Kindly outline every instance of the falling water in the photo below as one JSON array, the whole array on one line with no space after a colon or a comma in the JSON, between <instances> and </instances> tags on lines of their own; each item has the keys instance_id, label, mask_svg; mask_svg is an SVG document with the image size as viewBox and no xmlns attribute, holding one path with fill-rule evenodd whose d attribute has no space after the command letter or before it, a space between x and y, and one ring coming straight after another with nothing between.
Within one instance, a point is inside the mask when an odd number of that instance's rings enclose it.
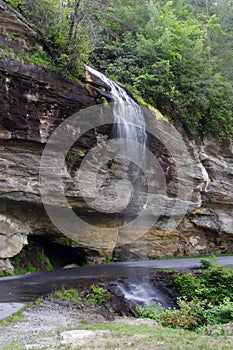
<instances>
[{"instance_id":1,"label":"falling water","mask_svg":"<svg viewBox=\"0 0 233 350\"><path fill-rule=\"evenodd\" d=\"M141 276L140 283L138 279L134 279L118 282L118 286L123 293L126 299L130 300L134 303L139 306L148 307L153 305L153 307L160 309L160 305L161 307L166 308L174 306L174 303L169 296L164 293L160 287L150 280L148 276Z\"/></svg>"},{"instance_id":2,"label":"falling water","mask_svg":"<svg viewBox=\"0 0 233 350\"><path fill-rule=\"evenodd\" d=\"M147 175L148 161L147 156L148 140L146 130L146 125L143 112L141 108L135 101L126 91L126 90L111 80L103 74L88 66L85 66L87 72L101 83L98 85L104 88L103 95L107 95L112 102L111 106L114 119L113 132L114 139L119 140L118 145L118 151L114 157L114 161L120 172L118 170L118 179L126 180L130 181L130 185L126 185L130 199L124 209L120 211L123 226L123 230L119 229L119 236L124 233L126 229L134 231L130 225L132 218L137 218L138 226L144 227L144 216L140 217L139 213L141 213L146 209L147 191L147 186L148 182ZM131 187L129 192L129 186Z\"/></svg>"},{"instance_id":3,"label":"falling water","mask_svg":"<svg viewBox=\"0 0 233 350\"><path fill-rule=\"evenodd\" d=\"M120 242L124 242L124 236L132 237L132 243L137 235L134 231L140 231L148 217L143 215L137 215L142 212L146 207L145 195L147 194L144 180L148 181L147 172L149 161L146 156L148 145L148 140L146 130L146 126L143 112L141 108L129 95L124 89L101 73L92 68L86 66L86 70L92 75L99 80L112 102L112 109L114 120L113 134L114 138L121 140L120 146L120 161L123 165L128 164L128 176L133 183L134 193L131 199L131 203L127 207L122 213L123 227L118 230L118 238ZM165 307L170 306L170 302L161 290L151 282L149 277L146 273L140 282L134 280L135 274L132 272L132 279L126 283L119 283L118 285L126 297L138 305L144 306L148 306L155 303L161 304ZM137 217L137 226L130 226L132 217ZM146 252L148 246L144 245L142 249ZM126 164L122 159L125 154Z\"/></svg>"},{"instance_id":4,"label":"falling water","mask_svg":"<svg viewBox=\"0 0 233 350\"><path fill-rule=\"evenodd\" d=\"M135 158L135 149L130 141L130 140L134 140L134 144L140 144L141 154L138 154L136 161L138 165L144 160L145 154L145 149L147 145L147 140L146 127L144 117L142 110L138 104L134 101L124 89L101 73L90 67L86 66L87 71L88 71L93 75L101 80L105 85L109 87L110 93L113 101L114 129L113 128L114 137L124 140L121 151L124 151L128 154L129 158ZM133 155L133 157L129 156Z\"/></svg>"}]
</instances>

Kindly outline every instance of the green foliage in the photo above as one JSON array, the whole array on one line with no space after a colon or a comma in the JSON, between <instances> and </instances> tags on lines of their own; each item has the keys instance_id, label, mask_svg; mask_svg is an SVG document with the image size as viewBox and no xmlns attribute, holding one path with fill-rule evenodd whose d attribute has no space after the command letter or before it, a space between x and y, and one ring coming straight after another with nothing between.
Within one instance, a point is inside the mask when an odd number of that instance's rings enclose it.
<instances>
[{"instance_id":1,"label":"green foliage","mask_svg":"<svg viewBox=\"0 0 233 350\"><path fill-rule=\"evenodd\" d=\"M12 6L14 8L18 10L24 5L24 0L5 0L5 2L6 2Z\"/></svg>"},{"instance_id":2,"label":"green foliage","mask_svg":"<svg viewBox=\"0 0 233 350\"><path fill-rule=\"evenodd\" d=\"M200 260L201 266L203 270L208 269L213 267L213 263L212 261L208 259L203 258Z\"/></svg>"},{"instance_id":3,"label":"green foliage","mask_svg":"<svg viewBox=\"0 0 233 350\"><path fill-rule=\"evenodd\" d=\"M134 94L142 96L144 100L157 108L177 125L181 124L192 134L211 135L221 139L233 137L233 117L232 113L233 79L229 79L231 73L225 71L223 62L224 58L221 41L226 40L229 49L230 43L226 38L225 23L213 11L221 12L220 6L211 7L211 12L206 14L206 8L200 8L194 16L193 7L189 5L192 1L140 1L118 2L115 8L112 1L108 1L109 6L106 10L102 8L102 14L98 14L98 20L102 29L100 42L98 42L91 56L91 62L102 71L106 72L109 76L122 83ZM231 67L233 58L231 54L228 58L227 67Z\"/></svg>"},{"instance_id":4,"label":"green foliage","mask_svg":"<svg viewBox=\"0 0 233 350\"><path fill-rule=\"evenodd\" d=\"M107 291L102 287L98 285L91 285L90 290L86 297L88 301L94 304L100 305L108 301L111 297L111 293Z\"/></svg>"},{"instance_id":5,"label":"green foliage","mask_svg":"<svg viewBox=\"0 0 233 350\"><path fill-rule=\"evenodd\" d=\"M53 68L52 65L52 60L48 53L44 51L42 47L40 45L36 45L33 49L33 53L31 55L23 53L19 53L19 56L22 57L25 62L32 62L42 66Z\"/></svg>"},{"instance_id":6,"label":"green foliage","mask_svg":"<svg viewBox=\"0 0 233 350\"><path fill-rule=\"evenodd\" d=\"M211 303L220 304L225 298L229 298L230 301L233 301L233 271L230 269L222 265L218 266L213 265L203 271L202 277L202 282L205 286L206 289L202 296L213 302Z\"/></svg>"},{"instance_id":7,"label":"green foliage","mask_svg":"<svg viewBox=\"0 0 233 350\"><path fill-rule=\"evenodd\" d=\"M42 0L38 2L33 0L7 0L11 5L16 8L42 32L47 44L44 52L35 52L28 60L42 65L46 65L61 72L69 78L76 79L82 78L83 70L83 63L89 63L123 85L135 96L140 96L143 100L159 110L171 121L176 125L181 125L190 133L202 136L209 135L220 140L233 137L233 75L232 71L233 59L233 13L232 0L218 1L175 0L171 1L165 0L152 1L148 0L107 0L103 2L88 0L74 0L64 1ZM1 57L5 54L0 52Z\"/></svg>"},{"instance_id":8,"label":"green foliage","mask_svg":"<svg viewBox=\"0 0 233 350\"><path fill-rule=\"evenodd\" d=\"M15 257L11 258L11 261L14 267L14 271L16 275L24 274L30 272L28 273L32 273L40 271L48 271L52 269L53 267L50 261L47 256L46 256L42 247L40 247L36 246L32 241L29 245L24 247L22 251L17 255Z\"/></svg>"},{"instance_id":9,"label":"green foliage","mask_svg":"<svg viewBox=\"0 0 233 350\"><path fill-rule=\"evenodd\" d=\"M71 0L67 2L62 1L62 2L50 0L42 0L38 2L33 0L7 0L11 5L19 11L40 30L44 37L47 45L45 51L36 51L28 60L28 61L54 68L55 67L65 75L69 77L76 78L82 74L83 64L87 61L92 45L86 28L81 19L82 17L82 1L75 1ZM45 52L48 47L50 47L49 54ZM27 60L26 54L23 59Z\"/></svg>"},{"instance_id":10,"label":"green foliage","mask_svg":"<svg viewBox=\"0 0 233 350\"><path fill-rule=\"evenodd\" d=\"M169 308L165 310L161 311L157 311L152 308L146 309L139 307L137 309L138 315L143 318L150 318L155 320L159 322L164 326L168 326L174 328L182 328L192 330L203 324L202 322L204 309L204 304L198 300L194 300L187 302L186 300L178 299L179 309L171 309Z\"/></svg>"},{"instance_id":11,"label":"green foliage","mask_svg":"<svg viewBox=\"0 0 233 350\"><path fill-rule=\"evenodd\" d=\"M179 294L179 295L187 297L192 298L196 296L203 290L204 286L200 280L196 278L193 274L189 273L185 273L185 274L178 275L174 275L173 279L176 286L178 290Z\"/></svg>"},{"instance_id":12,"label":"green foliage","mask_svg":"<svg viewBox=\"0 0 233 350\"><path fill-rule=\"evenodd\" d=\"M201 261L203 269L202 274L198 277L190 273L178 274L174 274L174 282L180 296L177 301L179 307L176 309L157 310L151 307L146 309L144 308L138 308L137 310L140 317L153 319L165 326L169 326L175 328L182 328L190 330L198 329L204 326L208 326L227 323L233 321L233 272L231 269L221 265L215 265L210 260L202 259Z\"/></svg>"},{"instance_id":13,"label":"green foliage","mask_svg":"<svg viewBox=\"0 0 233 350\"><path fill-rule=\"evenodd\" d=\"M233 271L229 268L222 265L217 265L213 264L210 260L202 259L201 261L203 268L202 276L198 277L189 273L182 274L178 275L174 275L174 282L180 295L189 298L189 299L198 296L199 299L203 300L207 300L213 304L221 304L225 298L229 298L230 301L233 301Z\"/></svg>"},{"instance_id":14,"label":"green foliage","mask_svg":"<svg viewBox=\"0 0 233 350\"><path fill-rule=\"evenodd\" d=\"M85 156L85 152L83 150L79 150L76 152L76 156L79 158L83 158Z\"/></svg>"},{"instance_id":15,"label":"green foliage","mask_svg":"<svg viewBox=\"0 0 233 350\"><path fill-rule=\"evenodd\" d=\"M105 257L102 262L102 264L111 264L112 262L111 258L109 257ZM110 158L110 160L111 160L111 159Z\"/></svg>"},{"instance_id":16,"label":"green foliage","mask_svg":"<svg viewBox=\"0 0 233 350\"><path fill-rule=\"evenodd\" d=\"M76 289L72 288L68 289L62 288L63 289L54 292L53 295L58 298L65 301L70 302L72 302L76 304L79 304L81 299L80 298Z\"/></svg>"},{"instance_id":17,"label":"green foliage","mask_svg":"<svg viewBox=\"0 0 233 350\"><path fill-rule=\"evenodd\" d=\"M78 242L71 239L67 237L60 237L56 239L56 242L62 245L70 247L75 247L79 246L79 243ZM72 154L71 156L68 152L67 157L68 155L68 160L72 160L73 159Z\"/></svg>"},{"instance_id":18,"label":"green foliage","mask_svg":"<svg viewBox=\"0 0 233 350\"><path fill-rule=\"evenodd\" d=\"M152 305L148 307L142 307L138 306L136 307L137 313L140 318L151 319L155 320L156 321L160 322L160 318L162 307L160 304L155 304L157 305Z\"/></svg>"},{"instance_id":19,"label":"green foliage","mask_svg":"<svg viewBox=\"0 0 233 350\"><path fill-rule=\"evenodd\" d=\"M0 273L0 277L7 277L12 275L13 274L6 271L1 271Z\"/></svg>"},{"instance_id":20,"label":"green foliage","mask_svg":"<svg viewBox=\"0 0 233 350\"><path fill-rule=\"evenodd\" d=\"M22 309L18 311L5 319L0 322L1 326L5 325L6 324L10 324L15 323L21 321L22 321L23 317L23 313L24 309Z\"/></svg>"},{"instance_id":21,"label":"green foliage","mask_svg":"<svg viewBox=\"0 0 233 350\"><path fill-rule=\"evenodd\" d=\"M162 325L166 326L166 325L170 326L174 328L182 328L192 330L203 324L203 322L205 319L205 312L204 303L196 299L191 300L193 301L187 302L186 300L178 299L179 309L174 310L170 309L165 310L160 316L160 320Z\"/></svg>"},{"instance_id":22,"label":"green foliage","mask_svg":"<svg viewBox=\"0 0 233 350\"><path fill-rule=\"evenodd\" d=\"M4 44L0 44L0 54L1 58L9 57L14 58L15 56L14 51L12 50L13 49Z\"/></svg>"},{"instance_id":23,"label":"green foliage","mask_svg":"<svg viewBox=\"0 0 233 350\"><path fill-rule=\"evenodd\" d=\"M178 298L179 309L173 309L169 308L161 311L157 311L151 307L147 308L137 307L138 316L144 318L149 318L157 321L164 326L168 326L174 328L181 328L189 330L195 330L208 325L208 326L227 323L233 321L233 302L228 298L223 299L222 303L216 306L212 304L208 304L204 301L197 298L193 298L193 299L189 301L185 298Z\"/></svg>"}]
</instances>

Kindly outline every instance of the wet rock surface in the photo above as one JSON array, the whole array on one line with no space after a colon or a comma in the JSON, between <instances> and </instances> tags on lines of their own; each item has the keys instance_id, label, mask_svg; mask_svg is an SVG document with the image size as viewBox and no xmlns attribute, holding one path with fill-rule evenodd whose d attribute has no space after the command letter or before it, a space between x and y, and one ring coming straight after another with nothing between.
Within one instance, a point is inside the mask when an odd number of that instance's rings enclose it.
<instances>
[{"instance_id":1,"label":"wet rock surface","mask_svg":"<svg viewBox=\"0 0 233 350\"><path fill-rule=\"evenodd\" d=\"M80 225L76 225L76 230L68 237L75 240L75 248L80 247L87 262L98 263L107 257L114 260L139 259L147 257L229 253L233 251L233 147L230 141L220 145L213 140L191 140L181 131L180 135L183 139L189 155L184 160L179 145L180 139L172 137L172 129L168 123L164 133L164 122L158 119L158 114L147 111L148 122L153 135L150 136L150 145L156 160L156 167L149 169L151 182L151 199L147 222L154 216L158 216L147 232L142 234L143 223L138 222L138 231L119 227L123 218L117 213L101 212L91 206L96 192L98 205L106 207L106 198L114 199L116 195L116 187L120 179L135 181L132 173L128 173L129 164L116 161L111 158L111 148L105 165L100 168L93 165L93 174L98 173L97 192L93 191L93 177L87 177L85 189L80 188L78 179L80 166L85 155L95 145L106 146L106 142L111 136L111 126L107 125L97 130L90 130L75 143L68 153L61 170L65 195L69 205L76 215L92 226L81 230ZM17 56L17 52L25 42L28 49L37 42L46 49L43 39L36 31L34 27L26 23L24 19L0 0L0 41L12 46L15 56L0 58L0 224L0 271L6 272L13 271L8 258L17 255L26 243L29 235L44 236L54 242L64 239L64 235L50 220L42 204L40 191L39 170L42 152L49 137L57 126L76 112L80 112L92 106L97 107L103 118L109 114L97 105L103 89L97 89L99 82L89 83L93 77L89 77L88 89L63 77L47 68L31 63L27 63ZM146 203L146 184L132 200L136 201L128 209L129 218L134 220L135 216L131 211L135 208L143 209L141 202ZM56 213L63 204L59 198L54 197L51 206ZM47 190L56 193L60 184L48 182ZM170 139L176 151L175 157L169 147ZM190 193L178 193L186 187L191 188ZM184 215L178 220L180 209L186 208ZM11 43L8 39L11 34L16 37ZM108 99L108 90L105 86L106 97ZM161 176L157 176L157 169L162 175L162 181ZM77 257L74 263L81 263ZM88 114L85 121L88 127ZM74 131L69 129L70 137ZM163 182L164 188L160 189Z\"/></svg>"}]
</instances>

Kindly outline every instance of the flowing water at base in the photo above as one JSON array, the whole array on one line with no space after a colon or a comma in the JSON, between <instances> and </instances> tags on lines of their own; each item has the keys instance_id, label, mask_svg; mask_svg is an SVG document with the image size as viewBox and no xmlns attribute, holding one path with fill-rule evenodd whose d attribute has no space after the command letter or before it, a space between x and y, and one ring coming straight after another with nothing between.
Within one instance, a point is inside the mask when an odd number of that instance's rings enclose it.
<instances>
[{"instance_id":1,"label":"flowing water at base","mask_svg":"<svg viewBox=\"0 0 233 350\"><path fill-rule=\"evenodd\" d=\"M144 278L141 282L137 281L129 280L125 282L118 282L118 286L124 294L125 298L131 301L137 305L143 307L147 307L151 306L158 309L162 307L165 308L171 307L172 305L170 298L164 294L162 290L153 283L149 278Z\"/></svg>"}]
</instances>

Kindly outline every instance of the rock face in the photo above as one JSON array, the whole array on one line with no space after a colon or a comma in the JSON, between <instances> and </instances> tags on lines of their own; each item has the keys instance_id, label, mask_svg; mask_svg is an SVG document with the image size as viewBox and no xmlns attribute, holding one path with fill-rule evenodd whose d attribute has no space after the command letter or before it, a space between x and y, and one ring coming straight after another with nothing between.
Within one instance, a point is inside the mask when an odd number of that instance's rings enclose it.
<instances>
[{"instance_id":1,"label":"rock face","mask_svg":"<svg viewBox=\"0 0 233 350\"><path fill-rule=\"evenodd\" d=\"M75 113L94 105L94 113L101 111L102 118L105 112L97 107L96 102L101 94L101 88L94 89L89 83L87 89L45 68L32 63L27 63L17 54L24 44L29 48L37 42L46 49L43 39L32 26L28 25L22 17L0 0L0 42L11 47L12 53L7 55L4 48L0 60L0 210L0 270L12 271L9 259L19 253L31 235L46 236L56 241L62 241L82 248L90 262L100 262L105 256L120 259L163 256L224 253L233 252L233 145L230 141L222 145L206 139L202 142L191 141L183 134L183 141L188 151L185 162L182 158L183 154L174 138L173 146L176 150L176 156L167 145L171 136L169 126L162 139L152 135L149 143L159 165L151 170L150 179L156 179L152 185L151 193L153 197L148 218L162 206L162 211L155 222L145 234L119 229L119 221L123 218L107 210L99 211L93 207L93 194L99 196L98 200L101 205L106 205L102 200L103 194L114 198L115 188L120 177L129 181L128 162L123 165L111 158L111 147L106 144L111 135L111 128L107 126L86 132L70 149L62 163L61 175L67 202L61 201L57 194L60 184L48 182L47 189L54 200L46 202L49 208L59 216L59 207L72 208L74 213L88 224L82 227L78 222L75 230L71 229L68 237L52 222L42 204L39 171L42 153L49 138L58 125ZM85 190L81 188L78 179L80 165L85 154L96 145L109 147L109 154L100 170L94 162L94 155L90 160L94 174L98 174L100 193L93 192L93 177L85 178ZM164 124L150 113L150 127L164 132ZM162 173L166 186L166 192L161 191L156 169ZM66 137L72 139L74 133L73 125L67 124ZM193 187L191 193L179 195L180 190ZM171 213L176 225L168 223ZM184 206L186 210L179 220L180 211ZM88 121L89 114L86 112L84 124ZM127 193L122 183L121 193ZM77 130L84 125L76 125ZM68 212L66 220L71 220ZM141 196L146 195L143 189ZM58 154L54 151L55 159Z\"/></svg>"}]
</instances>

